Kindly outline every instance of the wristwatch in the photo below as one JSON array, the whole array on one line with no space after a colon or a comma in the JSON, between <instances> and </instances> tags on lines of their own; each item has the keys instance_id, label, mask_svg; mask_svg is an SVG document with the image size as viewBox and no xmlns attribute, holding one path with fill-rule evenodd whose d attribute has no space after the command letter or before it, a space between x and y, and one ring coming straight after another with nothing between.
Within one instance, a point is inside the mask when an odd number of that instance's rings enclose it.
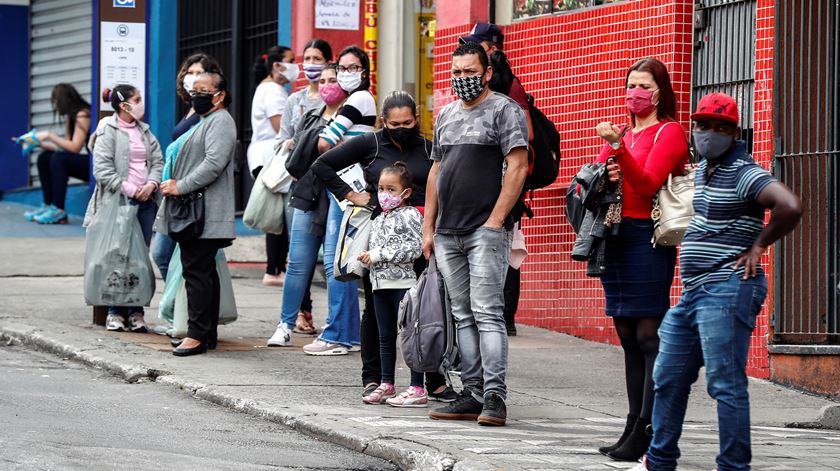
<instances>
[{"instance_id":1,"label":"wristwatch","mask_svg":"<svg viewBox=\"0 0 840 471\"><path fill-rule=\"evenodd\" d=\"M610 147L614 150L616 150L620 149L622 142L621 144L621 140L618 140L618 141L610 143Z\"/></svg>"}]
</instances>

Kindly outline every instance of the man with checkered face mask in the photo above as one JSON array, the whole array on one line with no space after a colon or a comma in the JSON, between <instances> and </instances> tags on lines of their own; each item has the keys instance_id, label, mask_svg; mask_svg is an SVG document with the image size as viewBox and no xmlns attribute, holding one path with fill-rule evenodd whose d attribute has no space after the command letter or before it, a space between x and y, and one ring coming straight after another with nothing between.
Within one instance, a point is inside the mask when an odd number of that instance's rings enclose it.
<instances>
[{"instance_id":1,"label":"man with checkered face mask","mask_svg":"<svg viewBox=\"0 0 840 471\"><path fill-rule=\"evenodd\" d=\"M528 127L523 109L507 96L491 91L487 85L492 73L484 47L475 43L459 45L452 56L452 90L459 99L443 108L436 121L432 154L433 165L427 182L423 236L423 252L428 258L434 253L451 300L452 313L457 325L464 389L453 403L429 413L431 418L443 420L477 420L480 425L504 425L506 421L506 405L507 332L503 312L504 304L503 291L509 258L513 224L511 211L521 192L528 168L527 153Z\"/></svg>"}]
</instances>

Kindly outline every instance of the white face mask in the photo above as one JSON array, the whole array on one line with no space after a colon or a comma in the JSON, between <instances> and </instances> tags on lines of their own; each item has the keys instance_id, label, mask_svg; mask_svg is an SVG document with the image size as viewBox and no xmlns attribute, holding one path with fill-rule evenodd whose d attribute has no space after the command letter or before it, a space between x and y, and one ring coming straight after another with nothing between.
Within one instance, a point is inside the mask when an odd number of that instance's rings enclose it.
<instances>
[{"instance_id":1,"label":"white face mask","mask_svg":"<svg viewBox=\"0 0 840 471\"><path fill-rule=\"evenodd\" d=\"M362 72L361 71L357 72L339 72L337 75L337 80L341 88L348 93L352 93L358 89L362 82Z\"/></svg>"},{"instance_id":2,"label":"white face mask","mask_svg":"<svg viewBox=\"0 0 840 471\"><path fill-rule=\"evenodd\" d=\"M184 76L183 81L183 87L185 91L189 94L193 89L193 87L197 77L197 75L193 74L188 74Z\"/></svg>"},{"instance_id":3,"label":"white face mask","mask_svg":"<svg viewBox=\"0 0 840 471\"><path fill-rule=\"evenodd\" d=\"M135 104L130 103L126 103L130 108L126 111L136 120L142 120L145 113L145 105L142 101Z\"/></svg>"},{"instance_id":4,"label":"white face mask","mask_svg":"<svg viewBox=\"0 0 840 471\"><path fill-rule=\"evenodd\" d=\"M290 83L294 83L298 79L300 72L298 65L294 63L279 63L286 68L281 72L280 72L282 76L286 78Z\"/></svg>"}]
</instances>

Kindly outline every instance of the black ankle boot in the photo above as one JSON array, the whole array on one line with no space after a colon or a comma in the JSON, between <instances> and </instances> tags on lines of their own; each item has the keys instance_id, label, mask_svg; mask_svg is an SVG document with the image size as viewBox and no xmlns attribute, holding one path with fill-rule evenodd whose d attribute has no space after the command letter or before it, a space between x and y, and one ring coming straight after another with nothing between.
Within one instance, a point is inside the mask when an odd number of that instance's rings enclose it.
<instances>
[{"instance_id":1,"label":"black ankle boot","mask_svg":"<svg viewBox=\"0 0 840 471\"><path fill-rule=\"evenodd\" d=\"M616 449L606 455L613 459L620 461L638 461L646 452L650 444L652 436L650 426L650 419L640 418L636 422L632 431L623 444Z\"/></svg>"},{"instance_id":2,"label":"black ankle boot","mask_svg":"<svg viewBox=\"0 0 840 471\"><path fill-rule=\"evenodd\" d=\"M617 449L625 442L627 438L631 433L634 426L638 418L636 415L628 414L625 428L621 436L617 442L614 445L601 447L598 450L601 454L606 455L613 451Z\"/></svg>"}]
</instances>

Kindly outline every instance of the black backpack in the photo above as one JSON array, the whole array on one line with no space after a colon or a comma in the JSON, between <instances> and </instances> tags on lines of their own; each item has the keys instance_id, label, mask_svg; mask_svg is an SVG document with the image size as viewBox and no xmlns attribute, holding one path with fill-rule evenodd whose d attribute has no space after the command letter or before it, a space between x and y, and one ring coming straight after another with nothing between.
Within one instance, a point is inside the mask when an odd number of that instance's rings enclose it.
<instances>
[{"instance_id":1,"label":"black backpack","mask_svg":"<svg viewBox=\"0 0 840 471\"><path fill-rule=\"evenodd\" d=\"M534 104L534 97L528 93L529 112L533 129L534 139L530 142L529 155L529 171L524 184L524 191L530 191L546 187L554 183L558 176L560 159L560 136L553 122L546 117Z\"/></svg>"}]
</instances>

